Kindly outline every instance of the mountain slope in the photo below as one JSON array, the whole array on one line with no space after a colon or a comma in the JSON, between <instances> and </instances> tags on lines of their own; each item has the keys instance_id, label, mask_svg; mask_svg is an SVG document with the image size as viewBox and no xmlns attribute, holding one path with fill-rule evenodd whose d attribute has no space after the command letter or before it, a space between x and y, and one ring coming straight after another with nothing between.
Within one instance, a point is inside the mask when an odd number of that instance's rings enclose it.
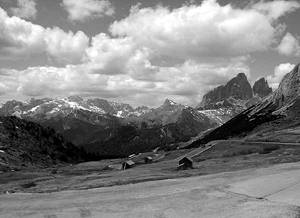
<instances>
[{"instance_id":1,"label":"mountain slope","mask_svg":"<svg viewBox=\"0 0 300 218\"><path fill-rule=\"evenodd\" d=\"M266 98L260 103L249 108L238 115L223 125L209 133L189 146L193 147L213 140L224 139L234 136L246 136L250 134L255 135L260 135L257 133L265 128L268 128L264 132L268 131L274 135L276 130L281 130L299 126L300 122L300 68L299 63L294 69L283 78L277 90Z\"/></svg>"},{"instance_id":2,"label":"mountain slope","mask_svg":"<svg viewBox=\"0 0 300 218\"><path fill-rule=\"evenodd\" d=\"M86 157L84 152L74 146L70 143L65 142L62 136L58 134L56 134L54 130L49 128L45 128L38 124L28 121L22 120L16 117L4 117L0 116L0 167L6 167L35 166L47 166L61 162L77 162L84 159Z\"/></svg>"}]
</instances>

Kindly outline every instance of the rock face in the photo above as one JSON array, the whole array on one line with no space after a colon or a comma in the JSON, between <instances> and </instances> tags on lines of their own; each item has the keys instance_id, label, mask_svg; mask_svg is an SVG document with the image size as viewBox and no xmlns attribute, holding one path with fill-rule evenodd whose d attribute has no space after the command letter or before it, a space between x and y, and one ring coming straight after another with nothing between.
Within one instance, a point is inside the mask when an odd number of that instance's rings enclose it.
<instances>
[{"instance_id":1,"label":"rock face","mask_svg":"<svg viewBox=\"0 0 300 218\"><path fill-rule=\"evenodd\" d=\"M251 130L251 134L255 134L262 130L264 135L268 131L274 135L275 130L294 128L295 126L299 126L300 118L300 68L298 64L291 72L284 76L277 90L264 99L263 101L249 108L233 118L221 126L212 131L190 145L190 147L195 147L213 140L224 139L235 136L247 136Z\"/></svg>"},{"instance_id":2,"label":"rock face","mask_svg":"<svg viewBox=\"0 0 300 218\"><path fill-rule=\"evenodd\" d=\"M270 94L271 92L272 94L272 88L269 87L268 82L264 79L266 78L261 78L255 82L253 86L253 91L254 95L256 95L262 98Z\"/></svg>"},{"instance_id":3,"label":"rock face","mask_svg":"<svg viewBox=\"0 0 300 218\"><path fill-rule=\"evenodd\" d=\"M261 101L261 97L257 96L253 96L253 91L251 86L244 73L240 73L224 85L220 86L216 88L204 95L201 103L196 107L200 112L210 117L210 119L215 120L220 126L226 122L247 108Z\"/></svg>"},{"instance_id":4,"label":"rock face","mask_svg":"<svg viewBox=\"0 0 300 218\"><path fill-rule=\"evenodd\" d=\"M278 106L282 106L288 104L298 98L299 98L300 92L300 64L298 64L289 74L285 75L280 84L278 88L274 93L273 98L272 96L272 101L277 102Z\"/></svg>"},{"instance_id":5,"label":"rock face","mask_svg":"<svg viewBox=\"0 0 300 218\"><path fill-rule=\"evenodd\" d=\"M266 96L272 92L272 89L268 85L267 81L263 77L254 83L253 89L244 73L240 73L223 86L219 86L211 91L204 95L201 103L196 107L200 112L210 117L211 119L216 121L219 125L223 124L246 109L260 102L261 102L262 98Z\"/></svg>"},{"instance_id":6,"label":"rock face","mask_svg":"<svg viewBox=\"0 0 300 218\"><path fill-rule=\"evenodd\" d=\"M235 77L228 82L225 86L220 86L209 92L205 95L204 94L202 102L199 104L198 108L209 109L213 109L225 107L230 107L233 105L233 101L240 100L248 100L252 98L253 94L251 86L247 79L246 75L244 73L240 73Z\"/></svg>"}]
</instances>

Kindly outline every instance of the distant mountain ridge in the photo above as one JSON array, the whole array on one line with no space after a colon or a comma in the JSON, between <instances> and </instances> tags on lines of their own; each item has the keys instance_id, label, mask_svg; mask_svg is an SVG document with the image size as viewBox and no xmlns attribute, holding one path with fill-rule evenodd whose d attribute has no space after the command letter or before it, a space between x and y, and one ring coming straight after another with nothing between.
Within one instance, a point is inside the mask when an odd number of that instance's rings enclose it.
<instances>
[{"instance_id":1,"label":"distant mountain ridge","mask_svg":"<svg viewBox=\"0 0 300 218\"><path fill-rule=\"evenodd\" d=\"M6 116L13 115L21 118L39 123L44 126L53 128L67 139L76 145L84 148L91 153L96 153L106 157L122 156L130 154L132 152L139 152L146 151L152 148L161 147L170 144L188 140L200 132L218 125L215 121L210 119L209 117L193 108L176 103L168 99L160 107L151 109L145 106L134 108L127 104L112 102L102 99L84 99L78 96L72 96L65 98L56 98L32 99L26 102L12 101L6 102L0 109L0 114Z\"/></svg>"},{"instance_id":2,"label":"distant mountain ridge","mask_svg":"<svg viewBox=\"0 0 300 218\"><path fill-rule=\"evenodd\" d=\"M53 98L33 99L33 98L26 102L14 101L16 100L9 101L1 106L0 113L4 115L10 115L14 113L20 116L30 117L41 116L45 118L49 118L54 117L59 115L63 116L68 114L75 110L82 110L92 112L99 114L108 114L122 118L132 116L138 116L149 111L150 109L144 106L142 107L134 108L128 104L113 102L108 101L104 99L97 99L99 98L89 99L85 100L79 96L72 96L65 98L59 98L51 99Z\"/></svg>"}]
</instances>

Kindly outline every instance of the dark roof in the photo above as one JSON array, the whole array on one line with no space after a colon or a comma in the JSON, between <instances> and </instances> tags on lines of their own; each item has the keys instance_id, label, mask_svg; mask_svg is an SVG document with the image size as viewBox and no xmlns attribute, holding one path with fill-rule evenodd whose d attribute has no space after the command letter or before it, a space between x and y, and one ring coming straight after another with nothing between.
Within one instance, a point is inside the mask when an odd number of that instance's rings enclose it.
<instances>
[{"instance_id":1,"label":"dark roof","mask_svg":"<svg viewBox=\"0 0 300 218\"><path fill-rule=\"evenodd\" d=\"M134 165L136 163L131 160L130 160L123 162L129 165Z\"/></svg>"},{"instance_id":2,"label":"dark roof","mask_svg":"<svg viewBox=\"0 0 300 218\"><path fill-rule=\"evenodd\" d=\"M194 161L192 159L188 157L186 157L182 158L180 161L179 159L179 164L183 163L184 162L188 162L192 163Z\"/></svg>"}]
</instances>

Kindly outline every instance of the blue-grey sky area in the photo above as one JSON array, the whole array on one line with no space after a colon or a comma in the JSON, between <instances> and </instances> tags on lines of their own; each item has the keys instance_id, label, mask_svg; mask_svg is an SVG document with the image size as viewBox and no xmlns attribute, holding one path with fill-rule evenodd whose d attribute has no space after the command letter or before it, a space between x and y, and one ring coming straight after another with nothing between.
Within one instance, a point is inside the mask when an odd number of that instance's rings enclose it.
<instances>
[{"instance_id":1,"label":"blue-grey sky area","mask_svg":"<svg viewBox=\"0 0 300 218\"><path fill-rule=\"evenodd\" d=\"M157 106L167 97L180 103L194 105L200 102L203 94L216 86L224 83L241 71L246 73L251 83L261 77L266 77L270 85L275 89L283 76L291 70L300 60L300 2L292 0L252 0L193 0L189 1L173 0L0 0L0 103L9 99L21 99L80 95L84 97L96 97L125 102L135 105Z\"/></svg>"}]
</instances>

